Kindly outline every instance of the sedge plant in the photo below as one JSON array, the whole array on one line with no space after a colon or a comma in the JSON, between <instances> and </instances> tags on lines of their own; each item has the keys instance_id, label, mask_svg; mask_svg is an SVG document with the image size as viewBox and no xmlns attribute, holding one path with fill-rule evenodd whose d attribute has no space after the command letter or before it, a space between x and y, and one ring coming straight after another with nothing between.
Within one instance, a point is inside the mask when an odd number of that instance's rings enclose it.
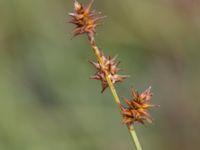
<instances>
[{"instance_id":1,"label":"sedge plant","mask_svg":"<svg viewBox=\"0 0 200 150\"><path fill-rule=\"evenodd\" d=\"M99 24L97 23L105 16L99 16L101 15L92 9L92 5L95 0L90 0L89 5L84 5L75 0L74 3L74 11L68 15L71 16L71 20L69 22L75 25L73 32L73 37L84 34L86 34L88 38L90 44L95 55L97 60L96 62L90 61L90 63L94 66L96 70L95 74L90 77L91 79L100 80L102 88L102 93L108 88L110 88L111 92L123 118L123 122L127 127L130 134L137 150L143 150L137 136L134 128L134 124L138 122L139 123L144 124L146 121L150 123L152 122L151 116L149 114L149 108L155 106L149 103L152 96L151 87L150 87L142 93L140 93L133 89L131 90L131 94L132 98L130 99L124 98L126 106L123 105L117 93L115 86L116 83L123 82L128 76L124 75L120 75L117 73L121 70L118 68L119 64L116 57L113 58L105 55L103 51L98 48L95 38L96 28Z\"/></svg>"}]
</instances>

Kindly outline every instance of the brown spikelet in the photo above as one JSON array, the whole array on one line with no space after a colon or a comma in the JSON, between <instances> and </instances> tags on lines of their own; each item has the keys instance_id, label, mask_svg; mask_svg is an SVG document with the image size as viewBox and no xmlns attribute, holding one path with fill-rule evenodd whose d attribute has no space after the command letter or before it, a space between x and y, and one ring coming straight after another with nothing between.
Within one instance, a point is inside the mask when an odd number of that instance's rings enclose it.
<instances>
[{"instance_id":1,"label":"brown spikelet","mask_svg":"<svg viewBox=\"0 0 200 150\"><path fill-rule=\"evenodd\" d=\"M150 86L147 90L140 94L135 90L133 88L132 93L132 98L133 99L129 100L125 98L125 101L128 107L123 107L125 106L121 105L121 108L123 116L123 123L127 124L128 125L135 124L133 123L138 122L144 124L145 120L146 121L150 123L152 122L151 116L149 115L148 110L149 108L154 106L155 105L151 105L150 102L152 95L151 91L151 87Z\"/></svg>"},{"instance_id":2,"label":"brown spikelet","mask_svg":"<svg viewBox=\"0 0 200 150\"><path fill-rule=\"evenodd\" d=\"M95 67L97 71L94 75L89 78L99 80L101 81L102 89L102 94L104 91L108 86L108 84L106 78L106 71L108 74L108 76L113 84L118 83L116 82L121 82L129 76L121 75L117 74L117 73L120 69L118 68L119 62L116 62L116 57L113 58L109 56L107 59L101 50L101 57L103 61L103 64L97 63L90 61L91 64Z\"/></svg>"},{"instance_id":3,"label":"brown spikelet","mask_svg":"<svg viewBox=\"0 0 200 150\"><path fill-rule=\"evenodd\" d=\"M69 13L69 17L70 15L72 18L71 22L70 20L69 22L77 26L75 28L73 31L73 36L75 36L86 33L90 35L90 36L94 36L97 24L97 22L101 19L105 17L103 17L98 16L98 14L93 10L91 10L92 5L94 1L95 0L90 0L89 4L86 6L82 5L82 4L75 0L74 3L74 11L73 13Z\"/></svg>"}]
</instances>

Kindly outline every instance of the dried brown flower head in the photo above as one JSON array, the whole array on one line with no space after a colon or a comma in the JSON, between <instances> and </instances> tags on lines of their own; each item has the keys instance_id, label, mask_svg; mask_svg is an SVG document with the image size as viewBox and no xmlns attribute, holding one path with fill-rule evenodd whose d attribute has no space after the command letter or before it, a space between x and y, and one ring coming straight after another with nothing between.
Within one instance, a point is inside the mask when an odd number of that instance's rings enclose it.
<instances>
[{"instance_id":1,"label":"dried brown flower head","mask_svg":"<svg viewBox=\"0 0 200 150\"><path fill-rule=\"evenodd\" d=\"M119 70L118 66L120 62L116 62L116 58L118 57L111 58L110 55L107 59L106 57L103 53L102 51L100 52L103 63L104 64L97 63L90 61L90 62L97 70L98 71L94 75L89 78L99 80L101 81L102 89L102 94L104 91L108 86L108 84L106 78L106 71L108 74L108 76L113 84L118 83L116 82L121 82L129 76L122 75L118 75L117 73L120 69Z\"/></svg>"},{"instance_id":2,"label":"dried brown flower head","mask_svg":"<svg viewBox=\"0 0 200 150\"><path fill-rule=\"evenodd\" d=\"M151 87L150 86L147 90L140 94L135 90L133 88L132 93L132 98L133 99L129 100L125 98L125 101L128 106L129 107L123 107L125 106L121 105L121 108L123 116L123 123L130 125L136 122L138 122L144 124L144 121L146 121L150 123L152 123L152 120L148 112L148 110L149 108L154 106L155 105L151 105L150 102L152 95L151 91Z\"/></svg>"},{"instance_id":3,"label":"dried brown flower head","mask_svg":"<svg viewBox=\"0 0 200 150\"><path fill-rule=\"evenodd\" d=\"M97 22L99 20L103 18L104 17L99 17L95 11L93 10L92 12L91 8L94 1L95 0L91 0L89 4L86 6L85 6L81 4L77 1L75 0L74 3L74 11L73 13L69 13L69 16L73 17L71 18L73 19L69 22L76 25L76 26L73 32L73 36L76 36L81 34L86 33L93 36L95 33L96 26L98 25Z\"/></svg>"}]
</instances>

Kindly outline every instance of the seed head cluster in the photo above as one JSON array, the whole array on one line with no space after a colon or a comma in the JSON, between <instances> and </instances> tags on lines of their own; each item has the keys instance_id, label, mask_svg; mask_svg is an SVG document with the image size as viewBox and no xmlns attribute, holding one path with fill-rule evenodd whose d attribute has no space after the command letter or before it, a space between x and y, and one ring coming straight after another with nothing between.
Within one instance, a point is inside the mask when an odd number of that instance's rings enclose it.
<instances>
[{"instance_id":1,"label":"seed head cluster","mask_svg":"<svg viewBox=\"0 0 200 150\"><path fill-rule=\"evenodd\" d=\"M85 6L75 0L74 3L74 12L68 14L73 18L69 22L75 25L75 29L73 31L73 36L75 36L80 35L85 33L88 35L90 43L95 54L97 56L98 62L96 62L90 61L90 62L96 69L96 73L89 78L101 81L102 90L102 94L110 84L111 91L117 91L113 90L112 89L114 84L121 82L129 76L121 75L117 74L120 70L118 67L120 62L116 61L116 57L106 57L102 51L98 49L94 36L96 31L95 31L98 24L97 22L104 17L100 17L98 13L91 9L94 0L90 0L89 4ZM132 89L132 97L130 100L126 98L124 99L127 106L122 105L120 101L116 100L119 105L120 106L123 117L123 123L130 127L132 125L137 122L144 124L145 122L146 121L150 123L152 122L151 116L149 114L149 108L155 106L150 104L150 99L151 101L152 95L151 88L148 88L147 90L140 94L136 91L137 90ZM116 92L113 95L118 97Z\"/></svg>"},{"instance_id":2,"label":"seed head cluster","mask_svg":"<svg viewBox=\"0 0 200 150\"><path fill-rule=\"evenodd\" d=\"M118 83L116 82L121 82L129 76L121 75L117 74L117 73L120 69L119 70L118 66L120 62L117 62L116 59L118 57L113 57L113 58L109 56L107 59L105 55L104 55L102 51L100 53L103 63L102 64L98 62L98 63L90 61L91 64L95 67L97 71L96 71L95 75L94 75L90 77L91 79L100 80L101 82L102 88L102 92L104 92L104 90L108 87L108 83L106 79L106 71L108 74L108 76L113 84Z\"/></svg>"},{"instance_id":3,"label":"seed head cluster","mask_svg":"<svg viewBox=\"0 0 200 150\"><path fill-rule=\"evenodd\" d=\"M74 5L74 11L73 13L69 13L69 16L73 17L71 18L73 19L69 22L77 26L75 28L73 31L73 36L75 36L86 33L90 35L91 36L93 36L95 33L96 26L98 25L97 22L104 17L99 17L97 13L93 10L91 10L92 5L94 1L95 0L91 0L89 4L86 6L83 5L75 0Z\"/></svg>"},{"instance_id":4,"label":"seed head cluster","mask_svg":"<svg viewBox=\"0 0 200 150\"><path fill-rule=\"evenodd\" d=\"M128 125L135 124L133 123L138 122L144 124L144 121L146 121L150 123L152 123L152 121L151 117L148 112L148 110L149 108L154 106L155 105L151 105L150 102L152 95L151 91L151 87L150 86L147 90L140 94L136 91L137 90L132 89L132 98L130 100L126 98L125 97L125 101L128 107L123 107L125 106L121 105L121 108L123 116L123 123L127 124Z\"/></svg>"}]
</instances>

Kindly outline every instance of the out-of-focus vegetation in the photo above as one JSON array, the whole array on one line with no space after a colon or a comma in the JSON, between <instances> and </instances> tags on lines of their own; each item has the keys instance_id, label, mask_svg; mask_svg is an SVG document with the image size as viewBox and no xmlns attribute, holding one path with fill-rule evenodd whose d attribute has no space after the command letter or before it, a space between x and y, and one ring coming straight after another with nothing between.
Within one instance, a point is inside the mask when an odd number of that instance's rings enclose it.
<instances>
[{"instance_id":1,"label":"out-of-focus vegetation","mask_svg":"<svg viewBox=\"0 0 200 150\"><path fill-rule=\"evenodd\" d=\"M64 23L68 19L67 12L72 11L73 0L0 0L0 150L7 150L123 150L131 150L133 147L126 128L121 123L121 118L109 90L103 94L99 93L101 88L99 82L91 81L87 78L95 72L87 61L94 58L90 47L85 37L79 37L70 41L71 25ZM151 112L155 120L153 125L143 126L136 126L139 137L145 150L192 150L199 149L200 129L200 63L199 59L200 53L200 1L194 0L95 0L95 8L109 17L104 20L104 25L98 28L97 41L107 54L113 55L118 54L121 61L121 67L124 74L128 74L132 77L122 84L116 86L121 96L130 97L130 87L137 87L141 92L151 84L154 94L153 103L162 105ZM83 0L81 2L88 2Z\"/></svg>"}]
</instances>

